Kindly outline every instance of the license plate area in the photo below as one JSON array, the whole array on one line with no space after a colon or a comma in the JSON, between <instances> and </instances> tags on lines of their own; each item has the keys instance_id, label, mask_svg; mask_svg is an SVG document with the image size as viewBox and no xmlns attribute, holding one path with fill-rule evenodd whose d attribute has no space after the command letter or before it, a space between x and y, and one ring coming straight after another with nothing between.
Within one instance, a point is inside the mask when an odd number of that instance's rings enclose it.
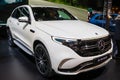
<instances>
[{"instance_id":1,"label":"license plate area","mask_svg":"<svg viewBox=\"0 0 120 80\"><path fill-rule=\"evenodd\" d=\"M107 55L97 58L93 60L94 62L94 64L99 64L105 61L111 57L110 53L109 55Z\"/></svg>"}]
</instances>

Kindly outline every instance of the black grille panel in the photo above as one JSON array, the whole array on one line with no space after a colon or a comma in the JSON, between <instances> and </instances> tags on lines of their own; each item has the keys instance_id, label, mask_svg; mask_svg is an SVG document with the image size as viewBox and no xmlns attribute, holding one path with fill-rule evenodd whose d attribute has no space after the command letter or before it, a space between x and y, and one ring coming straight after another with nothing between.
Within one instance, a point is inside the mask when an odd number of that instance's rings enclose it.
<instances>
[{"instance_id":1,"label":"black grille panel","mask_svg":"<svg viewBox=\"0 0 120 80\"><path fill-rule=\"evenodd\" d=\"M111 48L111 40L110 36L106 36L108 37L99 38L99 39L90 40L86 40L82 41L80 45L79 46L78 45L79 49L77 52L80 56L85 57L94 56L105 53L106 52ZM104 46L105 47L101 50L102 49L99 49L98 43L101 39L104 43L103 47Z\"/></svg>"}]
</instances>

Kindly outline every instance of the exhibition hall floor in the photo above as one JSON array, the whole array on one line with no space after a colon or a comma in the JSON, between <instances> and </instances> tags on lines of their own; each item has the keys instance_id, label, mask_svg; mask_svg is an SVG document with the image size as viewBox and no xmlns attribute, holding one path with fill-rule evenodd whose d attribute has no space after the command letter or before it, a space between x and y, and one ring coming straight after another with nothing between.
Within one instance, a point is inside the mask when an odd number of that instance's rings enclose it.
<instances>
[{"instance_id":1,"label":"exhibition hall floor","mask_svg":"<svg viewBox=\"0 0 120 80\"><path fill-rule=\"evenodd\" d=\"M79 74L79 75L74 76L70 76L56 75L54 77L50 78L47 79L42 77L37 70L34 60L34 58L33 57L28 55L20 49L17 47L12 48L8 46L8 42L7 39L2 39L1 37L0 42L0 80L120 80L120 61L111 60L111 62L107 65L105 65L107 66L100 69L84 73Z\"/></svg>"}]
</instances>

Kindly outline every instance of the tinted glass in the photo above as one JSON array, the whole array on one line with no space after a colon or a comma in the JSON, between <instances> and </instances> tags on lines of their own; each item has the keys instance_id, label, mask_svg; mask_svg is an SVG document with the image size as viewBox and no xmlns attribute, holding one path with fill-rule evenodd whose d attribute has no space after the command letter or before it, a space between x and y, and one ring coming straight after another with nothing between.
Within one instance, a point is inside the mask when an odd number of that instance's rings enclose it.
<instances>
[{"instance_id":1,"label":"tinted glass","mask_svg":"<svg viewBox=\"0 0 120 80\"><path fill-rule=\"evenodd\" d=\"M22 16L27 16L29 18L30 17L29 12L29 10L25 7L24 7L20 8L21 17Z\"/></svg>"},{"instance_id":2,"label":"tinted glass","mask_svg":"<svg viewBox=\"0 0 120 80\"><path fill-rule=\"evenodd\" d=\"M98 20L105 20L105 15L103 16L104 15L100 15L95 18Z\"/></svg>"},{"instance_id":3,"label":"tinted glass","mask_svg":"<svg viewBox=\"0 0 120 80\"><path fill-rule=\"evenodd\" d=\"M33 13L33 14L35 18L36 21L41 21L41 20L45 21L52 20L76 20L69 12L64 9L58 8L42 7L43 8L38 7L34 7L33 9L32 7Z\"/></svg>"},{"instance_id":4,"label":"tinted glass","mask_svg":"<svg viewBox=\"0 0 120 80\"><path fill-rule=\"evenodd\" d=\"M12 17L18 19L20 17L20 13L19 9L17 9L13 12Z\"/></svg>"},{"instance_id":5,"label":"tinted glass","mask_svg":"<svg viewBox=\"0 0 120 80\"><path fill-rule=\"evenodd\" d=\"M24 7L22 7L17 9L13 12L12 17L18 19L19 17L26 16L30 19L30 17L28 9Z\"/></svg>"}]
</instances>

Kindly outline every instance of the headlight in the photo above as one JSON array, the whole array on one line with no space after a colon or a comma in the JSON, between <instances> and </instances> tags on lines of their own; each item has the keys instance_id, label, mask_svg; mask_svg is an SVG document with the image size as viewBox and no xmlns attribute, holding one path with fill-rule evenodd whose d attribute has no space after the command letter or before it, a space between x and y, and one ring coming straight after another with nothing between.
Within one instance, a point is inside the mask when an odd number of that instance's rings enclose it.
<instances>
[{"instance_id":1,"label":"headlight","mask_svg":"<svg viewBox=\"0 0 120 80\"><path fill-rule=\"evenodd\" d=\"M54 41L58 43L66 46L72 49L76 52L78 52L80 48L81 42L81 40L76 39L72 39L62 38L56 37L52 37L53 41Z\"/></svg>"}]
</instances>

